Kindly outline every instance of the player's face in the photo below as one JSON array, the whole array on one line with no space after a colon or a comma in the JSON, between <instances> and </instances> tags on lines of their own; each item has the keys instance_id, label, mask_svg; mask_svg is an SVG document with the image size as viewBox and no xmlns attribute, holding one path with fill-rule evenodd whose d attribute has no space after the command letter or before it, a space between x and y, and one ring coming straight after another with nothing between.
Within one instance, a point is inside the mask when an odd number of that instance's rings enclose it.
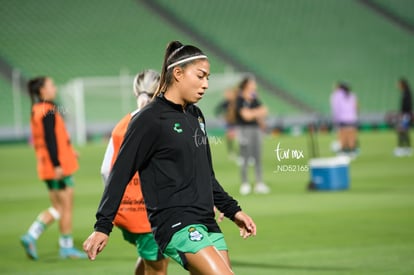
<instances>
[{"instance_id":1,"label":"player's face","mask_svg":"<svg viewBox=\"0 0 414 275\"><path fill-rule=\"evenodd\" d=\"M254 98L256 95L257 85L255 80L249 80L245 87L245 90L244 90L246 94L249 98Z\"/></svg>"},{"instance_id":2,"label":"player's face","mask_svg":"<svg viewBox=\"0 0 414 275\"><path fill-rule=\"evenodd\" d=\"M208 60L201 59L186 66L183 71L181 79L179 80L181 93L181 96L186 103L195 103L199 101L203 96L208 87L208 78L210 74L210 65Z\"/></svg>"},{"instance_id":3,"label":"player's face","mask_svg":"<svg viewBox=\"0 0 414 275\"><path fill-rule=\"evenodd\" d=\"M55 85L52 79L47 77L43 86L40 91L41 95L41 98L44 100L53 100L56 98L57 90Z\"/></svg>"}]
</instances>

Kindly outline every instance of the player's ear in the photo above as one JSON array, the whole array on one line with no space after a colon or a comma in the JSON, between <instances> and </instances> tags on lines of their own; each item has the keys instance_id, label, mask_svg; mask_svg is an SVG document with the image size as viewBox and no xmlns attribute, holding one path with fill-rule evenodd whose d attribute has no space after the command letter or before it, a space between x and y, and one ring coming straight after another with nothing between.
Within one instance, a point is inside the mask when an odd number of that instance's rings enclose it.
<instances>
[{"instance_id":1,"label":"player's ear","mask_svg":"<svg viewBox=\"0 0 414 275\"><path fill-rule=\"evenodd\" d=\"M178 82L182 79L184 74L183 72L184 72L182 67L177 66L173 68L173 75L174 79Z\"/></svg>"}]
</instances>

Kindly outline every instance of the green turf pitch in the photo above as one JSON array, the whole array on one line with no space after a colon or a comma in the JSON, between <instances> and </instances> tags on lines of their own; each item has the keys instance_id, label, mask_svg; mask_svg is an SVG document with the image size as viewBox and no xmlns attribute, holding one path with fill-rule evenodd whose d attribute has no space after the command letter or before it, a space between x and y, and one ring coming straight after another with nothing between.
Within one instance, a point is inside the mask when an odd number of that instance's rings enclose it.
<instances>
[{"instance_id":1,"label":"green turf pitch","mask_svg":"<svg viewBox=\"0 0 414 275\"><path fill-rule=\"evenodd\" d=\"M224 188L239 200L245 211L255 219L258 227L258 236L244 241L239 237L237 228L229 221L222 222L222 227L227 240L235 273L248 275L273 274L414 274L414 158L393 158L392 153L395 142L394 132L373 132L360 134L362 154L351 166L351 187L350 191L325 193L319 192L309 193L304 190L310 175L306 172L274 172L278 164L306 166L306 159L277 161L274 150L279 142L284 149L303 150L305 158L309 156L306 136L296 137L285 136L267 137L264 148L264 161L265 181L273 188L270 195L252 195L242 198L238 193L239 181L238 166L227 158L224 140L214 136L212 147L216 173ZM134 248L122 240L119 230L115 229L106 248L95 262L63 260L58 259L58 232L56 224L50 227L38 242L39 262L33 262L27 259L19 243L19 236L23 234L39 211L49 206L44 184L37 180L32 149L26 145L0 146L0 217L0 274L131 274L136 257ZM105 146L104 142L79 148L81 169L76 175L76 193L74 217L75 242L79 246L91 232L95 213L103 187L99 173ZM335 138L329 134L318 137L322 155L329 156L329 143ZM169 274L187 274L176 263L169 265Z\"/></svg>"}]
</instances>

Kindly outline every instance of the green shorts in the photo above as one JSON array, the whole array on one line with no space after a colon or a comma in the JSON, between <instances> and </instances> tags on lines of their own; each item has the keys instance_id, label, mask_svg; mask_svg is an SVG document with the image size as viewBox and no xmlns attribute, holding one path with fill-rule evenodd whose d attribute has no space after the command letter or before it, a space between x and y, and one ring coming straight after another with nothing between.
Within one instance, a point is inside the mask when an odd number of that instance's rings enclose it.
<instances>
[{"instance_id":1,"label":"green shorts","mask_svg":"<svg viewBox=\"0 0 414 275\"><path fill-rule=\"evenodd\" d=\"M196 224L187 226L175 233L166 248L164 254L172 258L173 259L185 268L187 268L187 261L184 253L196 253L202 249L209 246L214 246L218 250L228 250L224 237L223 233L208 232L206 226L200 224Z\"/></svg>"},{"instance_id":2,"label":"green shorts","mask_svg":"<svg viewBox=\"0 0 414 275\"><path fill-rule=\"evenodd\" d=\"M136 246L138 255L142 258L149 261L157 261L165 258L161 252L154 238L152 233L132 233L125 229L120 228L122 232L124 239L130 243Z\"/></svg>"},{"instance_id":3,"label":"green shorts","mask_svg":"<svg viewBox=\"0 0 414 275\"><path fill-rule=\"evenodd\" d=\"M66 188L67 187L74 187L74 183L73 178L72 176L66 176L59 180L54 179L50 180L45 180L45 182L49 190L62 190Z\"/></svg>"}]
</instances>

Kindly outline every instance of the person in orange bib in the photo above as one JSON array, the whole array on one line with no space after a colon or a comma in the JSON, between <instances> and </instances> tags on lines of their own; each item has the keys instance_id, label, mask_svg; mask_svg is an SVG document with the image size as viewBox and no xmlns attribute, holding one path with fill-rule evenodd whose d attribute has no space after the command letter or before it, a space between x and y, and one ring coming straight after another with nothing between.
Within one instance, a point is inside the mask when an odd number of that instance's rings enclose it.
<instances>
[{"instance_id":1,"label":"person in orange bib","mask_svg":"<svg viewBox=\"0 0 414 275\"><path fill-rule=\"evenodd\" d=\"M148 220L147 214L138 173L135 174L127 186L117 213L113 222L117 227L121 229L124 239L137 247L139 257L136 264L135 270L135 274L160 275L167 274L168 259L163 256L151 232L151 226ZM126 115L113 129L109 143L107 147L101 169L101 173L105 184L106 183L111 169L115 161L122 144L127 128L132 117L141 109L149 103L159 84L160 76L158 72L151 70L145 70L137 75L134 80L134 93L137 99L138 109L133 112Z\"/></svg>"},{"instance_id":2,"label":"person in orange bib","mask_svg":"<svg viewBox=\"0 0 414 275\"><path fill-rule=\"evenodd\" d=\"M59 221L60 238L59 236L60 256L63 258L86 258L86 254L74 247L72 233L72 224L73 190L74 185L72 174L77 171L78 167L77 155L71 144L69 135L65 127L65 124L59 108L54 102L57 94L57 90L51 77L38 77L29 81L28 86L30 96L32 100L31 128L33 140L33 145L35 150L37 162L37 170L39 178L45 182L49 191L49 196L51 203L51 207L41 212L37 218L29 228L26 234L21 237L21 243L30 259L37 260L38 258L36 241L48 226L55 221Z\"/></svg>"}]
</instances>

